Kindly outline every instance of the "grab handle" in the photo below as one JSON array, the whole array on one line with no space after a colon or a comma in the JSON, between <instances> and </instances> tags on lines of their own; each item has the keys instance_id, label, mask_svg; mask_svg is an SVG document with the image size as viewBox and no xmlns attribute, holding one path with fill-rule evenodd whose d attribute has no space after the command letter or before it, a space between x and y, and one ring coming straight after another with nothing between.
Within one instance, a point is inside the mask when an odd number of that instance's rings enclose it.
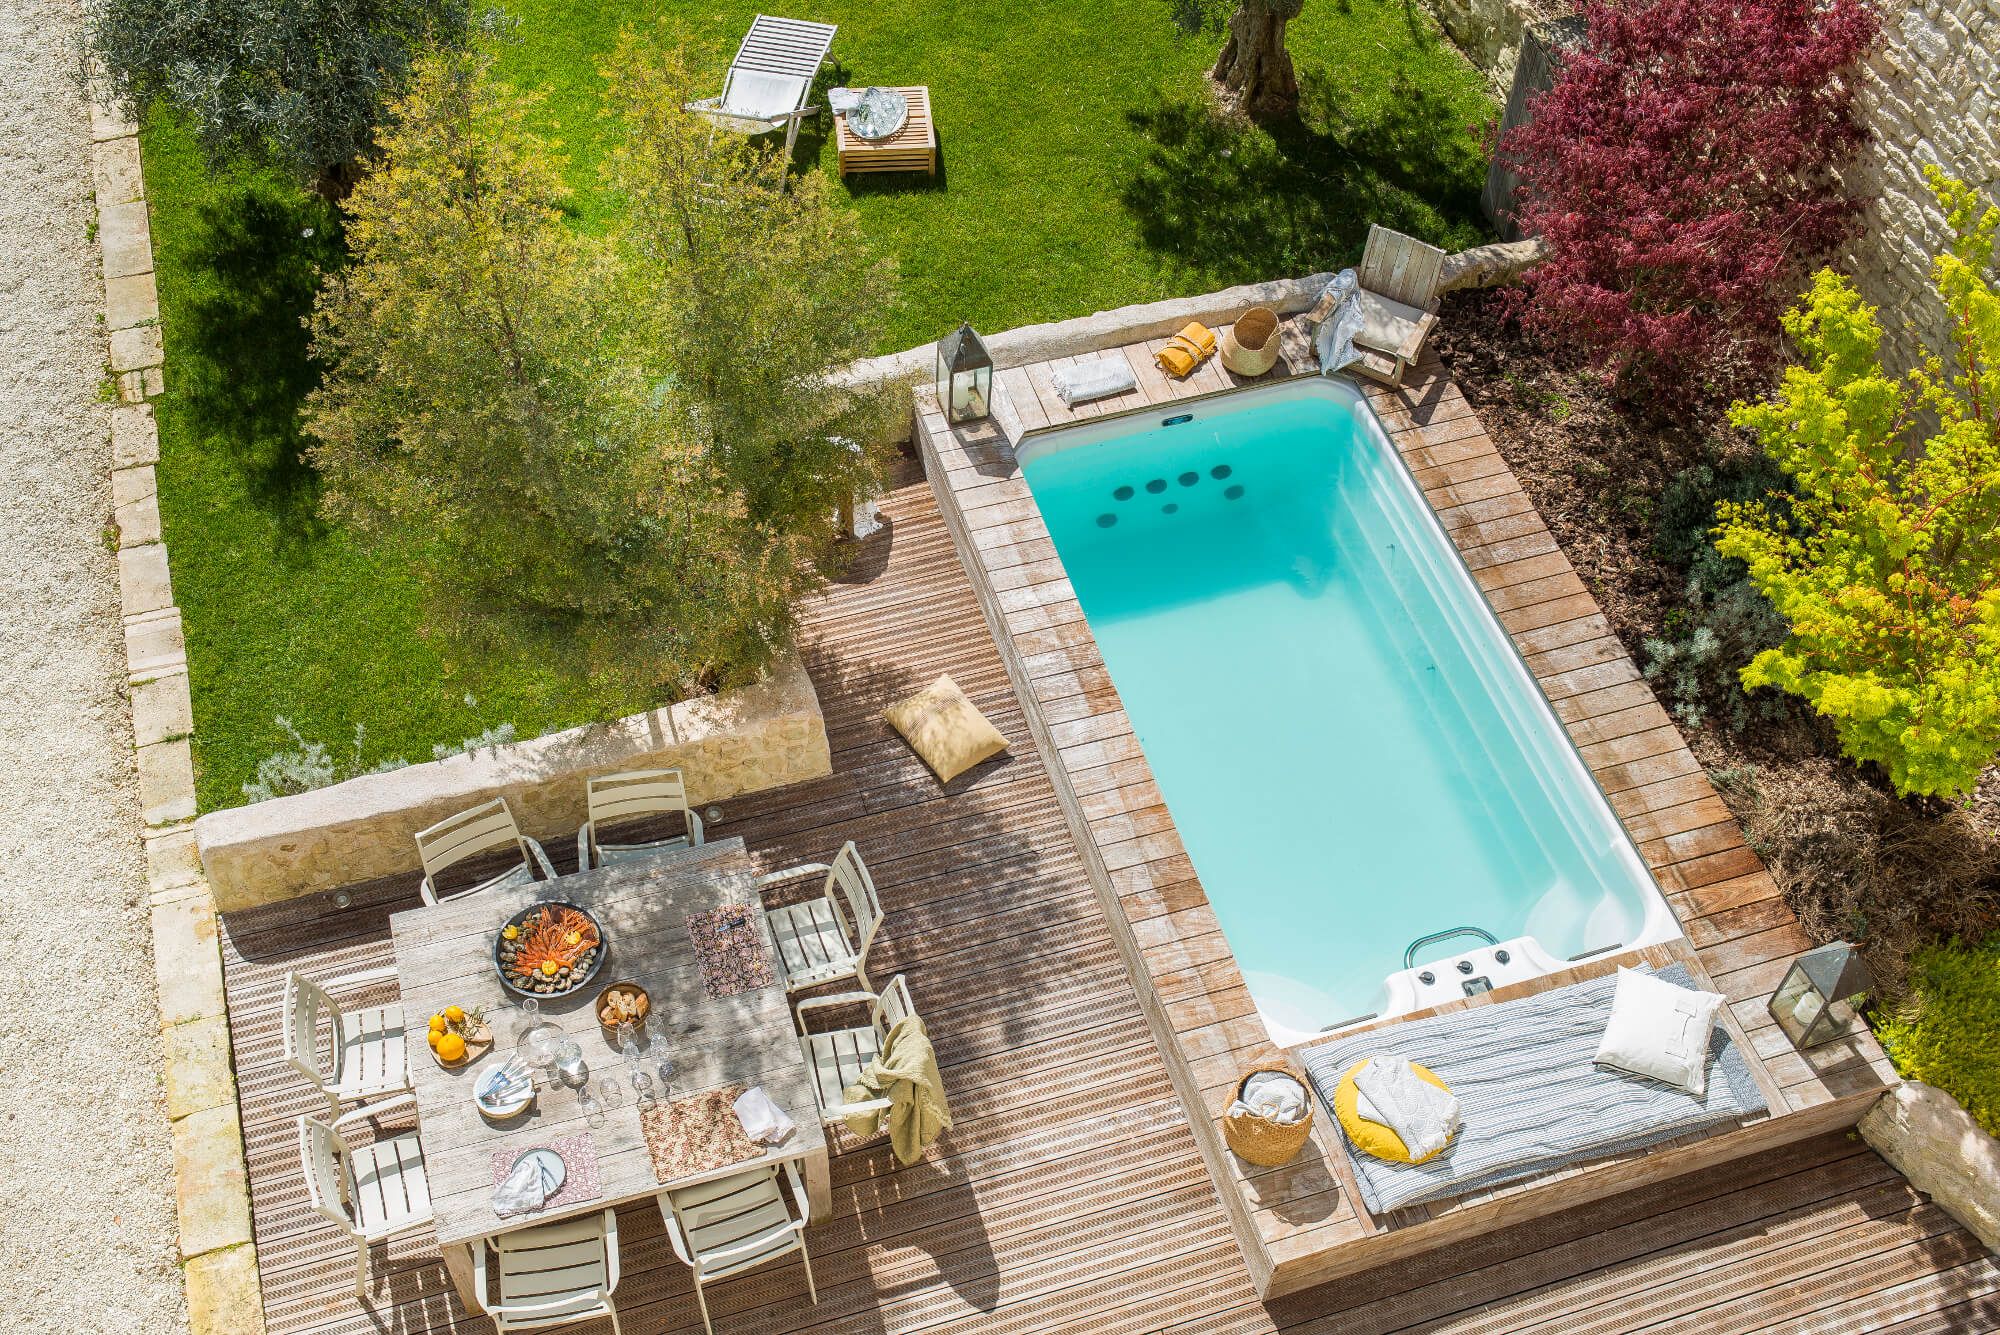
<instances>
[{"instance_id":1,"label":"grab handle","mask_svg":"<svg viewBox=\"0 0 2000 1335\"><path fill-rule=\"evenodd\" d=\"M1413 968L1416 952L1422 947L1460 935L1469 935L1478 937L1488 945L1498 945L1497 938L1483 929L1470 926L1459 926L1422 937L1410 944L1405 953L1404 969Z\"/></svg>"}]
</instances>

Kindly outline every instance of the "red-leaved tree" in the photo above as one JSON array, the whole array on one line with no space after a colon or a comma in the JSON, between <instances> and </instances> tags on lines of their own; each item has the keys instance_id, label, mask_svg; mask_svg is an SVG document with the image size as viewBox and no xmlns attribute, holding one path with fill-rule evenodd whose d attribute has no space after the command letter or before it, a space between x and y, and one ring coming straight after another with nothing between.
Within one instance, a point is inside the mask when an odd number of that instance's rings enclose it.
<instances>
[{"instance_id":1,"label":"red-leaved tree","mask_svg":"<svg viewBox=\"0 0 2000 1335\"><path fill-rule=\"evenodd\" d=\"M1846 194L1835 170L1865 139L1853 109L1850 69L1876 38L1878 18L1864 0L1586 0L1587 37L1562 64L1553 87L1530 102L1532 121L1508 133L1499 149L1524 179L1515 208L1522 230L1549 240L1554 257L1526 273L1514 307L1528 330L1584 348L1616 375L1621 392L1665 407L1690 395L1719 398L1762 389L1779 356L1779 318L1816 266L1856 229L1861 203Z\"/></svg>"}]
</instances>

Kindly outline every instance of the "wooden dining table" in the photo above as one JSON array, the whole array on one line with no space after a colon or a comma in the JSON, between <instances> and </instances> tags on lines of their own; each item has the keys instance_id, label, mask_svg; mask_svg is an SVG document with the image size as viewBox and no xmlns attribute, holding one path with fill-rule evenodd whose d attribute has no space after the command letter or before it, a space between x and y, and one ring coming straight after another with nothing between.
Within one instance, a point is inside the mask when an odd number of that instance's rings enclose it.
<instances>
[{"instance_id":1,"label":"wooden dining table","mask_svg":"<svg viewBox=\"0 0 2000 1335\"><path fill-rule=\"evenodd\" d=\"M461 1298L475 1311L472 1278L478 1240L564 1218L587 1214L775 1162L797 1161L806 1181L810 1219L823 1222L832 1211L827 1149L783 982L718 997L708 995L688 927L689 916L727 905L749 906L767 958L774 959L771 931L757 894L753 869L740 838L729 838L516 888L485 891L463 899L394 914L390 922L404 1011L414 1032L449 1005L482 1012L499 1058L512 1050L523 1024L517 1000L500 982L492 953L496 935L513 914L543 900L559 900L587 909L599 922L607 953L595 978L575 994L541 998L542 1016L579 1043L596 1092L605 1076L617 1082L621 1098L591 1127L573 1089L541 1089L529 1109L503 1121L488 1120L472 1101L473 1077L485 1058L448 1070L421 1044L410 1055L422 1149L440 1248ZM641 1036L647 1072L672 1059L674 1098L734 1085L760 1086L796 1123L791 1136L757 1157L663 1182L655 1174L625 1064L597 1020L593 1003L606 986L619 981L636 981L649 992L652 1006ZM495 1153L520 1151L587 1131L594 1142L602 1192L525 1216L499 1217L492 1207Z\"/></svg>"}]
</instances>

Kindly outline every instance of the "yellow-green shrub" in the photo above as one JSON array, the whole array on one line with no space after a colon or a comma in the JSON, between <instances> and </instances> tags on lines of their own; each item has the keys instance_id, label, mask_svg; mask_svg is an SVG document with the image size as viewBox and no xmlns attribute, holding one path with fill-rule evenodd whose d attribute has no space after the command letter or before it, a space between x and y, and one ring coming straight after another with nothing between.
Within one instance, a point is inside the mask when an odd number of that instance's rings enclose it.
<instances>
[{"instance_id":1,"label":"yellow-green shrub","mask_svg":"<svg viewBox=\"0 0 2000 1335\"><path fill-rule=\"evenodd\" d=\"M1902 1010L1877 1024L1878 1033L1900 1074L1938 1087L1951 1095L1990 1133L2000 1136L2000 933L1980 945L1955 941L1927 946L1911 957L1912 996Z\"/></svg>"}]
</instances>

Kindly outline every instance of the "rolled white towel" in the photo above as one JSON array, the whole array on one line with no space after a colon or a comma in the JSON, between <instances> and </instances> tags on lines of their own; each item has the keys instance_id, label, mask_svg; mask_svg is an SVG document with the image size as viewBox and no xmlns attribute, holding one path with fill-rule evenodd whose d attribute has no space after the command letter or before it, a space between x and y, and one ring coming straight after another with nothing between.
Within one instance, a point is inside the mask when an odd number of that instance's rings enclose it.
<instances>
[{"instance_id":1,"label":"rolled white towel","mask_svg":"<svg viewBox=\"0 0 2000 1335\"><path fill-rule=\"evenodd\" d=\"M1121 357L1105 357L1052 371L1050 377L1052 386L1067 406L1129 390L1135 386L1136 380L1130 365Z\"/></svg>"},{"instance_id":2,"label":"rolled white towel","mask_svg":"<svg viewBox=\"0 0 2000 1335\"><path fill-rule=\"evenodd\" d=\"M1460 1122L1460 1105L1456 1097L1420 1078L1408 1060L1392 1054L1377 1054L1366 1060L1355 1073L1358 1112L1366 1119L1388 1126L1402 1141L1412 1160L1422 1159L1442 1149Z\"/></svg>"},{"instance_id":3,"label":"rolled white towel","mask_svg":"<svg viewBox=\"0 0 2000 1335\"><path fill-rule=\"evenodd\" d=\"M1228 1116L1258 1116L1280 1125L1294 1125L1305 1116L1307 1110L1306 1093L1302 1085L1293 1077L1281 1071L1263 1071L1252 1075L1245 1082L1239 1098L1228 1109Z\"/></svg>"}]
</instances>

